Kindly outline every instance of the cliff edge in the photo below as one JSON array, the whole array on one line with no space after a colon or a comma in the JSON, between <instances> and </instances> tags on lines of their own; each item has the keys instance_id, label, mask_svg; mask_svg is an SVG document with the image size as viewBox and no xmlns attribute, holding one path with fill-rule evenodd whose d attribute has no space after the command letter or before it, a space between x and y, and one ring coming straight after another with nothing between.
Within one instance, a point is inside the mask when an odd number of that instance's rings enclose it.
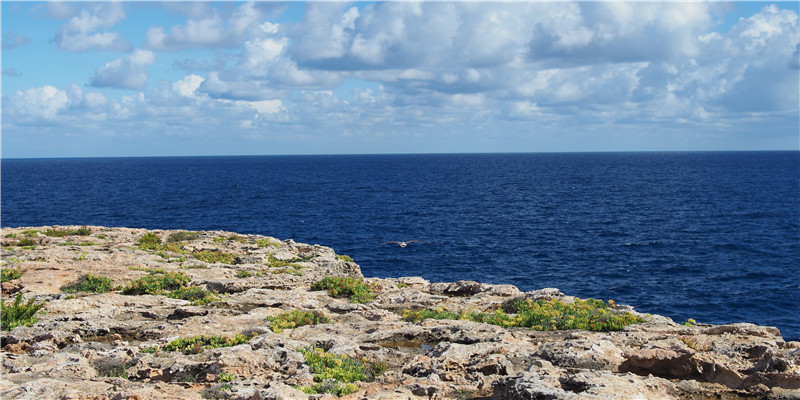
<instances>
[{"instance_id":1,"label":"cliff edge","mask_svg":"<svg viewBox=\"0 0 800 400\"><path fill-rule=\"evenodd\" d=\"M800 399L800 342L785 342L776 328L741 323L728 325L678 324L665 317L638 313L632 307L571 297L551 288L523 293L512 285L493 285L470 281L432 283L420 277L364 278L357 263L327 247L262 236L216 231L198 232L99 227L53 226L2 228L3 319L0 399L29 399L393 399Z\"/></svg>"}]
</instances>

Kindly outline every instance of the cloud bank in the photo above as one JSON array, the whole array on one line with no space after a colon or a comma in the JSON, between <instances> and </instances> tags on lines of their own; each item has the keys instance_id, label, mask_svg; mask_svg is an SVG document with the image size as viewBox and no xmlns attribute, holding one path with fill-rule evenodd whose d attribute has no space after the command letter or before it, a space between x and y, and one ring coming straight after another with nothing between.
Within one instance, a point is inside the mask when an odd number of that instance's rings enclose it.
<instances>
[{"instance_id":1,"label":"cloud bank","mask_svg":"<svg viewBox=\"0 0 800 400\"><path fill-rule=\"evenodd\" d=\"M730 3L393 3L306 3L300 22L277 22L284 4L244 4L215 8L213 3L186 3L171 10L185 18L180 24L148 26L142 37L124 38L112 29L126 18L128 3L88 4L70 14L54 40L62 51L124 51L128 53L96 67L87 77L90 87L135 91L115 98L45 85L4 96L3 129L12 132L40 122L70 124L85 119L102 120L116 132L135 130L153 139L166 135L191 137L236 139L248 152L345 152L349 145L358 152L425 151L485 149L489 151L597 149L705 148L797 147L800 76L798 14L766 3L758 13L739 20L729 30L720 28L720 18ZM163 55L193 72L178 79L154 81L149 72ZM405 139L418 147L395 147ZM142 43L142 48L131 51L129 43ZM297 151L297 142L311 146ZM194 57L201 50L206 58Z\"/></svg>"}]
</instances>

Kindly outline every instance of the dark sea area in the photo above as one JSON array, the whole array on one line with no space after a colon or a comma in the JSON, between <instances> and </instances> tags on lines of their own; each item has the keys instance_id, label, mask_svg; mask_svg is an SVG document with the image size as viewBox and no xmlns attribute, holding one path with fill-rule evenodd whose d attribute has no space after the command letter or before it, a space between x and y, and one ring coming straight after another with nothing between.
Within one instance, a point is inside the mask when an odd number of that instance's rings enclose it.
<instances>
[{"instance_id":1,"label":"dark sea area","mask_svg":"<svg viewBox=\"0 0 800 400\"><path fill-rule=\"evenodd\" d=\"M598 298L633 305L638 311L665 315L680 323L691 317L702 323L748 322L778 327L786 339L800 340L800 151L781 152L598 153L276 156L57 159L3 159L0 172L2 202L0 206L2 227L53 225L98 225L155 229L220 230L263 235L332 247L337 253L351 255L367 277L421 276L432 281L473 280L517 285L522 291L553 287L573 296ZM420 239L404 248L382 242Z\"/></svg>"}]
</instances>

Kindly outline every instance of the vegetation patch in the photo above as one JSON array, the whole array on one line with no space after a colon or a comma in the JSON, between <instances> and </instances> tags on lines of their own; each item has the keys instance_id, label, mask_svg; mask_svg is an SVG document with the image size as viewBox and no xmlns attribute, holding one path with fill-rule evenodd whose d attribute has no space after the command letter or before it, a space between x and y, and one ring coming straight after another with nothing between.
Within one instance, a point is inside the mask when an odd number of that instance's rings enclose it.
<instances>
[{"instance_id":1,"label":"vegetation patch","mask_svg":"<svg viewBox=\"0 0 800 400\"><path fill-rule=\"evenodd\" d=\"M232 337L227 337L215 335L209 336L203 335L177 339L165 345L163 351L177 351L196 354L200 353L205 349L211 349L225 347L230 347L247 343L250 339L242 334L238 334Z\"/></svg>"},{"instance_id":2,"label":"vegetation patch","mask_svg":"<svg viewBox=\"0 0 800 400\"><path fill-rule=\"evenodd\" d=\"M21 278L22 274L21 270L18 268L3 268L0 272L0 282L7 282L12 280Z\"/></svg>"},{"instance_id":3,"label":"vegetation patch","mask_svg":"<svg viewBox=\"0 0 800 400\"><path fill-rule=\"evenodd\" d=\"M171 234L167 239L167 242L170 243L190 241L197 239L201 234L201 232L180 231Z\"/></svg>"},{"instance_id":4,"label":"vegetation patch","mask_svg":"<svg viewBox=\"0 0 800 400\"><path fill-rule=\"evenodd\" d=\"M150 275L138 279L130 283L122 289L122 293L126 295L140 295L147 294L160 295L165 294L170 291L177 290L181 288L190 282L191 278L183 272L170 273L168 272L160 272L156 273L150 272Z\"/></svg>"},{"instance_id":5,"label":"vegetation patch","mask_svg":"<svg viewBox=\"0 0 800 400\"><path fill-rule=\"evenodd\" d=\"M601 300L593 299L582 300L578 299L571 303L565 303L555 299L548 301L540 300L536 301L526 300L517 302L512 305L509 315L502 310L498 310L492 313L484 313L464 311L453 311L445 309L408 311L403 313L403 319L407 321L420 321L424 319L444 319L467 320L492 324L504 327L526 327L536 330L545 331L579 329L594 331L618 331L628 325L643 322L643 319L628 312L621 313L616 312Z\"/></svg>"},{"instance_id":6,"label":"vegetation patch","mask_svg":"<svg viewBox=\"0 0 800 400\"><path fill-rule=\"evenodd\" d=\"M31 237L25 237L19 239L16 244L19 247L34 247L39 244L39 241Z\"/></svg>"},{"instance_id":7,"label":"vegetation patch","mask_svg":"<svg viewBox=\"0 0 800 400\"><path fill-rule=\"evenodd\" d=\"M238 278L247 278L253 276L253 272L245 270L238 270L235 275Z\"/></svg>"},{"instance_id":8,"label":"vegetation patch","mask_svg":"<svg viewBox=\"0 0 800 400\"><path fill-rule=\"evenodd\" d=\"M70 284L61 287L61 291L65 293L87 292L94 293L103 293L111 291L115 289L115 286L110 278L101 276L96 276L91 274L87 274L82 276L76 281Z\"/></svg>"},{"instance_id":9,"label":"vegetation patch","mask_svg":"<svg viewBox=\"0 0 800 400\"><path fill-rule=\"evenodd\" d=\"M375 299L375 295L370 286L362 280L364 279L348 277L326 277L321 280L316 282L311 286L311 290L328 290L329 295L336 298L347 297L354 303L367 303Z\"/></svg>"},{"instance_id":10,"label":"vegetation patch","mask_svg":"<svg viewBox=\"0 0 800 400\"><path fill-rule=\"evenodd\" d=\"M182 287L172 291L167 294L166 297L191 301L193 305L203 305L220 300L216 293L196 286L191 287Z\"/></svg>"},{"instance_id":11,"label":"vegetation patch","mask_svg":"<svg viewBox=\"0 0 800 400\"><path fill-rule=\"evenodd\" d=\"M33 297L23 304L23 298L21 293L16 296L14 301L11 305L7 305L4 299L0 299L0 329L4 331L9 331L18 326L30 326L38 321L37 315L44 306L44 304L35 302Z\"/></svg>"},{"instance_id":12,"label":"vegetation patch","mask_svg":"<svg viewBox=\"0 0 800 400\"><path fill-rule=\"evenodd\" d=\"M223 252L221 251L207 250L192 254L194 258L204 262L212 263L234 264L237 257L237 254Z\"/></svg>"},{"instance_id":13,"label":"vegetation patch","mask_svg":"<svg viewBox=\"0 0 800 400\"><path fill-rule=\"evenodd\" d=\"M259 247L268 247L278 248L282 246L282 244L280 243L273 242L273 241L267 238L264 238L260 239L256 239L255 242Z\"/></svg>"},{"instance_id":14,"label":"vegetation patch","mask_svg":"<svg viewBox=\"0 0 800 400\"><path fill-rule=\"evenodd\" d=\"M348 262L353 262L353 258L347 255L338 255L338 253L335 257L340 260L342 260Z\"/></svg>"},{"instance_id":15,"label":"vegetation patch","mask_svg":"<svg viewBox=\"0 0 800 400\"><path fill-rule=\"evenodd\" d=\"M308 386L304 386L297 388L308 394L313 394L330 393L336 396L342 396L356 392L359 388L351 382L366 380L368 377L368 366L364 363L353 359L344 355L339 355L325 352L323 349L310 347L305 349L297 349L304 357L306 363L312 368L314 375L314 380L319 383Z\"/></svg>"},{"instance_id":16,"label":"vegetation patch","mask_svg":"<svg viewBox=\"0 0 800 400\"><path fill-rule=\"evenodd\" d=\"M321 312L315 311L291 310L266 319L270 324L270 329L276 333L280 333L285 329L293 329L300 326L309 325L313 325L330 322L330 319Z\"/></svg>"},{"instance_id":17,"label":"vegetation patch","mask_svg":"<svg viewBox=\"0 0 800 400\"><path fill-rule=\"evenodd\" d=\"M50 237L55 237L78 236L87 236L91 235L92 231L88 227L84 226L80 228L72 230L68 229L50 229L46 230L43 234Z\"/></svg>"}]
</instances>

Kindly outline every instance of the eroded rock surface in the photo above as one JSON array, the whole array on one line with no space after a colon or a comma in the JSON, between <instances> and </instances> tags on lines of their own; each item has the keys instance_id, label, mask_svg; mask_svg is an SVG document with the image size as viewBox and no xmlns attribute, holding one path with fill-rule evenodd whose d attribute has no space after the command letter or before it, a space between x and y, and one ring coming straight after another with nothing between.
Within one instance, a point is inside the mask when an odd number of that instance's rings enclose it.
<instances>
[{"instance_id":1,"label":"eroded rock surface","mask_svg":"<svg viewBox=\"0 0 800 400\"><path fill-rule=\"evenodd\" d=\"M288 399L333 398L332 394L307 395L296 388L314 383L314 373L297 349L313 346L382 367L370 380L356 382L358 391L345 397L351 399L618 399L800 398L800 343L783 341L777 329L746 324L682 326L662 316L641 315L646 321L615 332L561 331L545 332L456 320L403 321L401 314L407 310L442 307L452 310L491 311L504 308L521 299L573 299L553 288L523 293L511 285L492 285L471 281L432 283L419 277L367 278L377 297L366 305L310 289L311 284L327 276L362 278L358 264L326 247L261 236L216 232L149 231L142 229L90 227L91 235L55 237L42 234L49 229L69 230L81 227L29 227L2 229L3 269L18 268L23 276L2 284L5 301L17 293L44 303L46 311L34 325L2 333L2 374L0 378L0 399ZM191 286L219 292L219 300L203 305L159 295L125 295L119 292L62 294L61 288L87 273L110 278L122 287L155 269L188 274ZM159 350L174 339L202 335L230 336L244 334L248 342L230 347L183 352ZM292 309L313 310L328 316L331 322L273 332L267 318ZM138 240L147 233L154 233L165 243L174 240L176 252L139 249ZM195 254L232 254L228 263L208 263ZM24 246L16 245L25 237L32 239Z\"/></svg>"}]
</instances>

